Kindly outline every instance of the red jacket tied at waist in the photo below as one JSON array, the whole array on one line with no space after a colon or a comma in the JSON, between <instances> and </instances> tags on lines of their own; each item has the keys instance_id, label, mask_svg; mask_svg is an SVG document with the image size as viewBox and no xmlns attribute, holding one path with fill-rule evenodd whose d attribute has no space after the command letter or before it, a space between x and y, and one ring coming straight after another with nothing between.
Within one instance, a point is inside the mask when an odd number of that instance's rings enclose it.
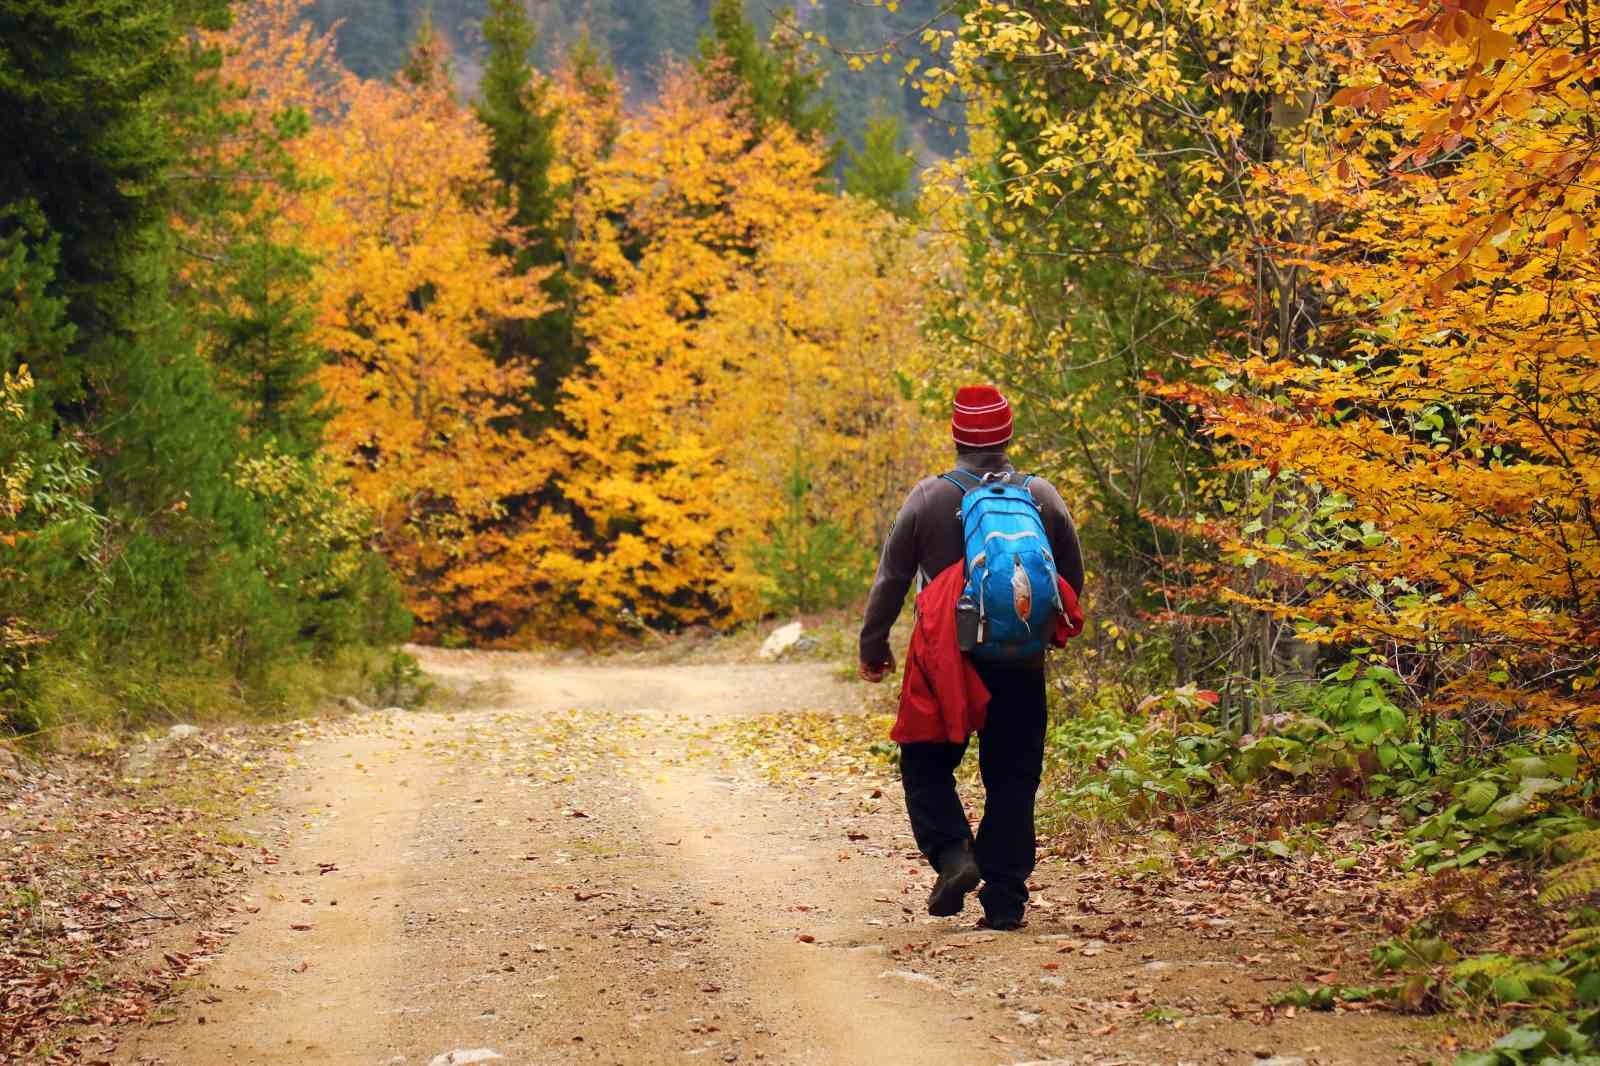
<instances>
[{"instance_id":1,"label":"red jacket tied at waist","mask_svg":"<svg viewBox=\"0 0 1600 1066\"><path fill-rule=\"evenodd\" d=\"M896 743L937 742L961 743L985 724L990 694L969 658L960 651L956 627L956 606L965 583L964 566L959 562L946 568L916 596L916 620L907 654L898 713L890 735ZM1065 613L1058 616L1050 644L1058 648L1082 630L1084 619L1074 589L1058 576L1058 585Z\"/></svg>"}]
</instances>

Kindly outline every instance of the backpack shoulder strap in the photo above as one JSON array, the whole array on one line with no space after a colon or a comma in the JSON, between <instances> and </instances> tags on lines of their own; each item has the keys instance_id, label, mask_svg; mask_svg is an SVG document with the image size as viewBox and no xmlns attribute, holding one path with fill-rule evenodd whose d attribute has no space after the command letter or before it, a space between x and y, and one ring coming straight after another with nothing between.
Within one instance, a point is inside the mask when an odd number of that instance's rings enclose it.
<instances>
[{"instance_id":1,"label":"backpack shoulder strap","mask_svg":"<svg viewBox=\"0 0 1600 1066\"><path fill-rule=\"evenodd\" d=\"M968 471L957 469L941 475L941 479L949 482L960 490L963 495L982 484L982 479ZM971 479L969 484L962 481L963 477Z\"/></svg>"}]
</instances>

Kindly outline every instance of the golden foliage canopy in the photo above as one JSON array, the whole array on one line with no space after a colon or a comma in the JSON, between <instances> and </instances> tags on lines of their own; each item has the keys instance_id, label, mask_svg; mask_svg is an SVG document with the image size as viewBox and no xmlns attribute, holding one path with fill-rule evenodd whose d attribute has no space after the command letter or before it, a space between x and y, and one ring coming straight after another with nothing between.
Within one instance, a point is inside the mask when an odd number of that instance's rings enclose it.
<instances>
[{"instance_id":1,"label":"golden foliage canopy","mask_svg":"<svg viewBox=\"0 0 1600 1066\"><path fill-rule=\"evenodd\" d=\"M550 475L549 461L509 422L533 378L530 364L497 359L490 340L500 321L535 317L546 308L537 273L516 274L494 247L513 236L507 211L494 205L486 133L443 80L389 83L345 78L335 115L304 138L305 166L322 181L285 208L286 223L300 229L319 256L318 339L331 355L321 379L332 411L325 448L344 468L353 492L376 514L382 547L407 588L409 605L427 634L441 621L493 635L515 631L532 607L538 575L528 567L528 539L540 537L538 521L525 515L523 505L543 488Z\"/></svg>"},{"instance_id":2,"label":"golden foliage canopy","mask_svg":"<svg viewBox=\"0 0 1600 1066\"><path fill-rule=\"evenodd\" d=\"M605 627L624 610L641 622L736 621L758 608L743 547L773 515L784 479L771 475L791 463L798 444L819 469L857 461L863 442L845 443L843 426L886 427L875 442L900 441L892 463L911 445L903 406L864 411L892 396L895 359L911 354L887 347L912 340L904 275L888 281L864 241L881 234L891 249L905 239L866 207L844 203L818 184L823 161L818 149L779 124L757 137L734 109L685 70L667 81L660 100L624 128L578 201L576 256L584 275L580 327L588 343L588 366L566 386L565 427L551 434L565 460L556 484L586 532L569 550L552 552L544 564L584 605L580 613ZM858 517L871 508L834 492L830 502L848 510L858 536L870 538L876 530ZM847 384L834 413L823 413L822 393L833 381ZM847 276L864 283L854 294L841 286ZM860 369L869 362L874 383L863 383ZM883 333L864 328L881 314Z\"/></svg>"}]
</instances>

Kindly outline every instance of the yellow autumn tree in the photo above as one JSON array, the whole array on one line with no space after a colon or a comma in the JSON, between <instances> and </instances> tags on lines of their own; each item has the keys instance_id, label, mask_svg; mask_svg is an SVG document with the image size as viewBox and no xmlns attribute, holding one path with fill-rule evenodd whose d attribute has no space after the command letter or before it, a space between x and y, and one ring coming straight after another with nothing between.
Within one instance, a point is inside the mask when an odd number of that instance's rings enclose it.
<instances>
[{"instance_id":1,"label":"yellow autumn tree","mask_svg":"<svg viewBox=\"0 0 1600 1066\"><path fill-rule=\"evenodd\" d=\"M599 164L611 153L622 127L623 92L612 71L585 38L581 40L552 77L548 89L550 105L557 117L556 140L558 149L548 177L552 188L561 190L567 210L558 226L569 269L575 269L579 230L575 206L588 200Z\"/></svg>"},{"instance_id":2,"label":"yellow autumn tree","mask_svg":"<svg viewBox=\"0 0 1600 1066\"><path fill-rule=\"evenodd\" d=\"M1000 1L964 10L959 29L927 31L941 58L920 76L930 96L960 89L994 120L975 142L984 156L961 173L972 212L999 221L982 261L995 321L1018 325L1003 303L1039 281L1092 282L1093 270L1052 272L1038 263L1095 264L1122 255L1167 287L1163 308L1184 319L1217 307L1211 338L1188 355L1189 370L1145 390L1171 424L1202 417L1215 448L1209 466L1235 487L1200 503L1218 508L1188 528L1214 537L1224 550L1211 587L1246 609L1258 654L1234 660L1240 680L1271 676L1273 644L1286 633L1381 656L1436 709L1506 712L1537 723L1595 719L1600 553L1596 412L1594 196L1597 118L1591 84L1600 56L1588 14L1567 5L1509 0L1267 0L1202 0L1175 8L1150 0L1014 5ZM1095 308L1114 307L1115 292L1096 295Z\"/></svg>"},{"instance_id":3,"label":"yellow autumn tree","mask_svg":"<svg viewBox=\"0 0 1600 1066\"><path fill-rule=\"evenodd\" d=\"M737 442L722 453L731 492L726 504L735 551L735 614L744 615L760 604L803 610L829 605L864 591L875 555L908 485L949 463L947 432L920 405L921 373L931 358L923 341L924 281L915 228L869 202L846 197L832 200L807 225L779 235L766 245L730 291L714 299L692 341L707 368L706 389L716 399L703 416L712 441Z\"/></svg>"},{"instance_id":4,"label":"yellow autumn tree","mask_svg":"<svg viewBox=\"0 0 1600 1066\"><path fill-rule=\"evenodd\" d=\"M485 131L452 94L439 40L424 41L406 76L392 83L344 78L335 115L304 139L305 163L323 182L285 208L320 257L317 336L332 358L320 378L332 412L324 448L344 466L356 494L376 514L384 551L402 580L424 636L470 631L482 639L514 639L539 603L533 545L548 539L534 501L550 476L549 462L510 422L532 378L532 366L495 360L490 340L497 322L537 316L544 308L538 273L518 274L492 249L511 235L507 211L495 206Z\"/></svg>"},{"instance_id":5,"label":"yellow autumn tree","mask_svg":"<svg viewBox=\"0 0 1600 1066\"><path fill-rule=\"evenodd\" d=\"M739 582L733 503L740 485L723 458L738 442L718 436L720 358L696 342L715 300L739 287L760 248L810 226L830 209L832 197L818 186L821 151L778 124L758 138L729 102L713 100L704 83L685 70L666 78L659 99L623 129L577 200L574 254L580 279L580 329L587 343L587 367L567 384L562 410L566 426L551 436L565 458L557 487L583 535L579 544L550 552L542 564L572 596L573 612L601 629L628 620L648 625L737 620L735 589Z\"/></svg>"},{"instance_id":6,"label":"yellow autumn tree","mask_svg":"<svg viewBox=\"0 0 1600 1066\"><path fill-rule=\"evenodd\" d=\"M336 40L333 32L319 32L308 17L313 0L247 0L234 5L232 23L226 31L213 32L212 41L222 49L221 72L225 80L248 89L246 100L263 124L291 109L300 108L310 115L325 114L338 105L342 70L336 58Z\"/></svg>"},{"instance_id":7,"label":"yellow autumn tree","mask_svg":"<svg viewBox=\"0 0 1600 1066\"><path fill-rule=\"evenodd\" d=\"M954 96L965 102L972 122L967 152L937 170L925 199L940 293L930 322L945 354L942 376L952 384L979 374L1029 398L1019 409L1018 459L1062 484L1081 522L1099 598L1120 616L1101 621L1156 635L1185 681L1200 662L1228 662L1230 707L1255 701L1293 631L1252 609L1222 602L1233 591L1295 594L1263 567L1227 565L1214 542L1217 529L1246 527L1283 501L1262 496L1248 471L1232 471L1184 397L1162 394L1159 383L1204 381L1211 373L1193 362L1211 348L1297 356L1311 336L1304 323L1317 306L1314 282L1278 251L1316 226L1304 208L1273 181L1273 166L1289 159L1311 168L1327 156L1318 103L1331 92L1330 73L1316 31L1316 12L1303 0L1103 0L994 1L962 6L956 18L923 31L933 57L915 76L930 103ZM1117 637L1134 667L1153 657Z\"/></svg>"}]
</instances>

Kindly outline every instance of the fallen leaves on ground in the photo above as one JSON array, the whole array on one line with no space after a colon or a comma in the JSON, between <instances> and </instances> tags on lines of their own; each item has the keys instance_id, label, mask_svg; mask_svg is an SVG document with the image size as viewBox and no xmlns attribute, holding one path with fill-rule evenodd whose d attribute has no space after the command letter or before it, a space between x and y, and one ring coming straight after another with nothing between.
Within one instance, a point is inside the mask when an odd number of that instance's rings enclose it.
<instances>
[{"instance_id":1,"label":"fallen leaves on ground","mask_svg":"<svg viewBox=\"0 0 1600 1066\"><path fill-rule=\"evenodd\" d=\"M225 819L254 798L264 775L275 763L273 744L299 726L269 731L233 731L147 744L95 756L58 756L0 777L0 1043L0 1061L51 1063L103 1061L116 1045L115 1027L146 1018L170 996L175 982L198 973L235 929L232 916L247 907L236 891L253 865L275 861L270 854L223 827Z\"/></svg>"}]
</instances>

